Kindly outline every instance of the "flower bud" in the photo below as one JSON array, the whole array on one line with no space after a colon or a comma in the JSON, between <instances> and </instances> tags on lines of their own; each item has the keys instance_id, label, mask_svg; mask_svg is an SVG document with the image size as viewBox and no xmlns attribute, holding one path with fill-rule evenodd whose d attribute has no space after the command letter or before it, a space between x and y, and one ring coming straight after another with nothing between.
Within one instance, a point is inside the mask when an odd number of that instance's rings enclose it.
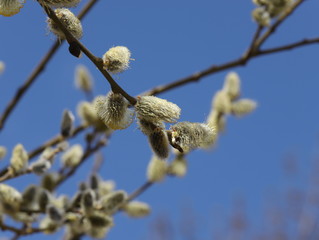
<instances>
[{"instance_id":1,"label":"flower bud","mask_svg":"<svg viewBox=\"0 0 319 240\"><path fill-rule=\"evenodd\" d=\"M129 216L132 217L144 217L148 215L149 215L151 210L149 205L146 203L137 201L133 201L128 203L123 207L124 212Z\"/></svg>"},{"instance_id":2,"label":"flower bud","mask_svg":"<svg viewBox=\"0 0 319 240\"><path fill-rule=\"evenodd\" d=\"M67 110L64 110L61 125L61 134L63 137L67 137L71 135L73 129L74 117L74 116L71 111Z\"/></svg>"},{"instance_id":3,"label":"flower bud","mask_svg":"<svg viewBox=\"0 0 319 240\"><path fill-rule=\"evenodd\" d=\"M12 169L15 173L19 173L24 170L25 170L28 164L28 160L29 158L27 153L22 144L17 144L14 148L12 154L12 156L10 160L10 165Z\"/></svg>"},{"instance_id":4,"label":"flower bud","mask_svg":"<svg viewBox=\"0 0 319 240\"><path fill-rule=\"evenodd\" d=\"M0 160L4 158L7 152L7 150L4 146L0 146Z\"/></svg>"},{"instance_id":5,"label":"flower bud","mask_svg":"<svg viewBox=\"0 0 319 240\"><path fill-rule=\"evenodd\" d=\"M109 49L103 56L103 62L105 69L109 71L114 74L122 72L128 69L130 60L131 54L128 48L123 46L117 46Z\"/></svg>"},{"instance_id":6,"label":"flower bud","mask_svg":"<svg viewBox=\"0 0 319 240\"><path fill-rule=\"evenodd\" d=\"M166 172L167 166L166 161L163 160L154 155L150 161L148 165L147 172L147 177L148 181L153 182L158 182L162 181L165 177L166 176Z\"/></svg>"},{"instance_id":7,"label":"flower bud","mask_svg":"<svg viewBox=\"0 0 319 240\"><path fill-rule=\"evenodd\" d=\"M162 122L154 122L146 120L146 119L141 118L139 119L138 119L137 123L139 127L139 128L144 134L148 136L153 133L156 129L165 129L165 124Z\"/></svg>"},{"instance_id":8,"label":"flower bud","mask_svg":"<svg viewBox=\"0 0 319 240\"><path fill-rule=\"evenodd\" d=\"M101 121L103 121L105 125L114 130L127 128L133 121L133 111L128 108L129 103L122 95L118 93L113 93L111 90L106 97L99 97L95 102L95 107L97 114Z\"/></svg>"},{"instance_id":9,"label":"flower bud","mask_svg":"<svg viewBox=\"0 0 319 240\"><path fill-rule=\"evenodd\" d=\"M216 130L203 123L180 122L170 127L172 134L172 140L173 144L177 144L178 145L185 151L189 151L198 148L205 148L213 144L214 144L215 141L217 137Z\"/></svg>"},{"instance_id":10,"label":"flower bud","mask_svg":"<svg viewBox=\"0 0 319 240\"><path fill-rule=\"evenodd\" d=\"M259 8L255 8L252 12L252 16L253 20L261 26L266 27L268 27L270 25L271 19L268 11L266 11L264 7L257 7Z\"/></svg>"},{"instance_id":11,"label":"flower bud","mask_svg":"<svg viewBox=\"0 0 319 240\"><path fill-rule=\"evenodd\" d=\"M167 171L168 174L178 177L183 177L186 175L187 169L187 162L185 158L184 159L184 155L180 154L169 164Z\"/></svg>"},{"instance_id":12,"label":"flower bud","mask_svg":"<svg viewBox=\"0 0 319 240\"><path fill-rule=\"evenodd\" d=\"M222 90L216 93L213 99L213 103L212 104L215 111L225 114L229 114L231 110L231 101L229 95L228 97L228 93Z\"/></svg>"},{"instance_id":13,"label":"flower bud","mask_svg":"<svg viewBox=\"0 0 319 240\"><path fill-rule=\"evenodd\" d=\"M20 192L19 192L14 188L8 185L4 184L0 184L0 212L2 211L7 213L19 211L18 210L22 201L22 196Z\"/></svg>"},{"instance_id":14,"label":"flower bud","mask_svg":"<svg viewBox=\"0 0 319 240\"><path fill-rule=\"evenodd\" d=\"M93 211L93 206L96 199L96 195L94 191L90 189L88 189L83 193L82 197L81 201L82 200L81 204L82 208L87 216L91 215Z\"/></svg>"},{"instance_id":15,"label":"flower bud","mask_svg":"<svg viewBox=\"0 0 319 240\"><path fill-rule=\"evenodd\" d=\"M84 91L85 92L91 92L92 90L93 80L91 75L88 69L83 65L79 64L76 68L75 73L75 83L76 87Z\"/></svg>"},{"instance_id":16,"label":"flower bud","mask_svg":"<svg viewBox=\"0 0 319 240\"><path fill-rule=\"evenodd\" d=\"M47 174L43 176L41 182L41 186L45 189L46 189L51 192L52 191L53 191L56 186L57 180L58 182L59 175L56 173L47 173Z\"/></svg>"},{"instance_id":17,"label":"flower bud","mask_svg":"<svg viewBox=\"0 0 319 240\"><path fill-rule=\"evenodd\" d=\"M164 159L168 158L169 154L169 150L170 150L169 146L169 142L165 130L164 132L161 128L157 128L148 136L149 142L153 151L159 158Z\"/></svg>"},{"instance_id":18,"label":"flower bud","mask_svg":"<svg viewBox=\"0 0 319 240\"><path fill-rule=\"evenodd\" d=\"M95 212L94 215L89 216L88 219L92 227L100 227L104 228L105 227L109 227L113 226L113 219L112 217L107 215L103 213Z\"/></svg>"},{"instance_id":19,"label":"flower bud","mask_svg":"<svg viewBox=\"0 0 319 240\"><path fill-rule=\"evenodd\" d=\"M235 116L239 116L240 117L248 114L252 112L257 107L257 103L254 101L250 99L241 99L237 101L232 103L232 112Z\"/></svg>"},{"instance_id":20,"label":"flower bud","mask_svg":"<svg viewBox=\"0 0 319 240\"><path fill-rule=\"evenodd\" d=\"M59 9L55 9L55 13L58 18L65 27L76 39L80 39L82 37L83 33L82 26L80 21L71 11L66 8L57 8ZM59 38L62 39L66 39L65 35L51 18L47 18L47 22L49 30Z\"/></svg>"},{"instance_id":21,"label":"flower bud","mask_svg":"<svg viewBox=\"0 0 319 240\"><path fill-rule=\"evenodd\" d=\"M103 196L108 194L112 192L115 188L115 182L110 180L108 181L100 181L98 187L98 192L99 196Z\"/></svg>"},{"instance_id":22,"label":"flower bud","mask_svg":"<svg viewBox=\"0 0 319 240\"><path fill-rule=\"evenodd\" d=\"M231 100L233 100L237 99L240 95L240 79L237 73L233 72L229 72L231 73L228 73L225 79L224 85L223 87L223 91L225 91Z\"/></svg>"},{"instance_id":23,"label":"flower bud","mask_svg":"<svg viewBox=\"0 0 319 240\"><path fill-rule=\"evenodd\" d=\"M135 106L134 106L137 113L137 117L141 119L144 119L153 122L162 122L160 121L172 123L176 122L179 118L180 116L181 110L176 104L166 101L168 100L163 99L153 96L142 96L137 98L137 102Z\"/></svg>"},{"instance_id":24,"label":"flower bud","mask_svg":"<svg viewBox=\"0 0 319 240\"><path fill-rule=\"evenodd\" d=\"M68 167L73 167L77 166L80 162L83 156L83 150L81 145L79 144L75 144L62 155L61 160L63 166Z\"/></svg>"},{"instance_id":25,"label":"flower bud","mask_svg":"<svg viewBox=\"0 0 319 240\"><path fill-rule=\"evenodd\" d=\"M20 9L22 8L25 1L23 0L0 0L0 15L6 16L7 17L12 16L18 13L19 13Z\"/></svg>"},{"instance_id":26,"label":"flower bud","mask_svg":"<svg viewBox=\"0 0 319 240\"><path fill-rule=\"evenodd\" d=\"M55 8L59 8L63 7L68 8L77 6L78 4L81 0L41 0L45 3L51 7Z\"/></svg>"},{"instance_id":27,"label":"flower bud","mask_svg":"<svg viewBox=\"0 0 319 240\"><path fill-rule=\"evenodd\" d=\"M119 207L124 203L127 198L127 193L124 191L119 190L106 195L101 198L99 204L101 205L101 209L104 213L109 214L116 212Z\"/></svg>"}]
</instances>

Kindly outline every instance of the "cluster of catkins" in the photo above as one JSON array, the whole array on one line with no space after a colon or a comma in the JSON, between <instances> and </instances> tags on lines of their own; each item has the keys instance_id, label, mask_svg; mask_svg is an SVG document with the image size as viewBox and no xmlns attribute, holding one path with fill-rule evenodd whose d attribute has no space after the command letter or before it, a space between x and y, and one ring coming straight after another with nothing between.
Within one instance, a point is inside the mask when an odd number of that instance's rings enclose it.
<instances>
[{"instance_id":1,"label":"cluster of catkins","mask_svg":"<svg viewBox=\"0 0 319 240\"><path fill-rule=\"evenodd\" d=\"M104 238L110 228L114 225L112 215L118 211L122 211L131 217L142 217L147 216L150 212L150 208L148 204L137 201L127 201L127 193L121 190L115 190L115 183L112 181L105 181L96 175L92 175L90 179L89 183L81 183L79 189L72 198L64 195L57 196L52 192L51 185L44 182L42 186L30 185L21 193L11 186L4 184L0 184L0 212L11 217L16 220L30 225L32 222L39 221L39 228L44 229L44 233L50 234L58 230L64 225L66 228L66 239L75 239L75 237L85 234L95 238Z\"/></svg>"},{"instance_id":2,"label":"cluster of catkins","mask_svg":"<svg viewBox=\"0 0 319 240\"><path fill-rule=\"evenodd\" d=\"M281 14L292 4L294 0L253 0L253 3L258 7L253 10L252 15L254 20L261 26L266 27L270 25L271 19L277 17Z\"/></svg>"}]
</instances>

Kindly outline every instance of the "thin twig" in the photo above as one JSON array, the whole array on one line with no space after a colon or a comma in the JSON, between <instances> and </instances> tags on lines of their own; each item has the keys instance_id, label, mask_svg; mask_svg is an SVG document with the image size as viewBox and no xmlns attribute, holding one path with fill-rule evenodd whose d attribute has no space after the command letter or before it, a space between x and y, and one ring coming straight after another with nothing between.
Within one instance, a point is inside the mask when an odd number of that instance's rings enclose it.
<instances>
[{"instance_id":1,"label":"thin twig","mask_svg":"<svg viewBox=\"0 0 319 240\"><path fill-rule=\"evenodd\" d=\"M7 120L11 113L17 105L26 92L35 81L40 74L45 68L48 63L52 58L56 52L63 43L65 41L61 40L56 40L55 42L49 50L44 56L35 68L27 79L18 89L15 95L14 96L7 105L0 117L0 131L2 130ZM78 16L79 19L81 19L85 17L85 16L98 0L91 0L81 11Z\"/></svg>"},{"instance_id":2,"label":"thin twig","mask_svg":"<svg viewBox=\"0 0 319 240\"><path fill-rule=\"evenodd\" d=\"M140 195L153 185L153 182L150 182L148 181L146 182L131 194L129 196L126 201L128 202L134 199Z\"/></svg>"}]
</instances>

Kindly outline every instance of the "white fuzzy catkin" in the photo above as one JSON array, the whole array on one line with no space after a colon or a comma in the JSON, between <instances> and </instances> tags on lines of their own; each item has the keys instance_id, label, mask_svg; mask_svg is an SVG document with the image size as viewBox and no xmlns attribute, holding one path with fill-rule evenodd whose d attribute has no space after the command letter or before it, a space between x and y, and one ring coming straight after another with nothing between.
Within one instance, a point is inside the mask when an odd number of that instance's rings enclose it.
<instances>
[{"instance_id":1,"label":"white fuzzy catkin","mask_svg":"<svg viewBox=\"0 0 319 240\"><path fill-rule=\"evenodd\" d=\"M252 16L253 20L259 24L260 26L267 27L270 25L271 20L269 12L266 11L264 7L257 7L259 8L255 8L252 12Z\"/></svg>"},{"instance_id":2,"label":"white fuzzy catkin","mask_svg":"<svg viewBox=\"0 0 319 240\"><path fill-rule=\"evenodd\" d=\"M14 188L8 185L4 184L0 184L0 212L10 213L14 212L18 210L22 201L22 196L20 192L19 192Z\"/></svg>"},{"instance_id":3,"label":"white fuzzy catkin","mask_svg":"<svg viewBox=\"0 0 319 240\"><path fill-rule=\"evenodd\" d=\"M129 103L122 95L118 93L113 93L111 90L106 97L99 97L95 102L95 109L100 120L103 121L105 125L114 130L121 129L125 129L132 123L134 114L132 110L128 108Z\"/></svg>"},{"instance_id":4,"label":"white fuzzy catkin","mask_svg":"<svg viewBox=\"0 0 319 240\"><path fill-rule=\"evenodd\" d=\"M224 114L229 114L231 111L231 101L229 97L228 93L222 90L216 93L213 99L213 103L212 103L214 110Z\"/></svg>"},{"instance_id":5,"label":"white fuzzy catkin","mask_svg":"<svg viewBox=\"0 0 319 240\"><path fill-rule=\"evenodd\" d=\"M74 116L71 111L67 110L64 110L62 117L61 126L61 135L65 137L66 137L70 136L73 130L73 125L75 117Z\"/></svg>"},{"instance_id":6,"label":"white fuzzy catkin","mask_svg":"<svg viewBox=\"0 0 319 240\"><path fill-rule=\"evenodd\" d=\"M14 147L10 161L10 165L12 169L15 173L18 173L26 169L26 168L28 164L28 160L29 158L27 153L22 144L18 144Z\"/></svg>"},{"instance_id":7,"label":"white fuzzy catkin","mask_svg":"<svg viewBox=\"0 0 319 240\"><path fill-rule=\"evenodd\" d=\"M127 193L125 191L119 190L110 193L104 196L100 199L99 203L102 209L100 210L102 211L106 214L110 214L114 212L119 208L120 208L122 204L126 201L127 197Z\"/></svg>"},{"instance_id":8,"label":"white fuzzy catkin","mask_svg":"<svg viewBox=\"0 0 319 240\"><path fill-rule=\"evenodd\" d=\"M56 15L63 24L68 31L77 39L81 38L83 34L82 26L80 21L69 9L65 8L59 8L54 10ZM54 22L51 18L48 18L47 21L49 30L53 33L59 38L61 39L65 39L65 35L60 29Z\"/></svg>"},{"instance_id":9,"label":"white fuzzy catkin","mask_svg":"<svg viewBox=\"0 0 319 240\"><path fill-rule=\"evenodd\" d=\"M103 56L103 63L105 68L109 71L114 74L122 72L128 69L130 60L131 54L128 48L124 46L117 46L109 49Z\"/></svg>"},{"instance_id":10,"label":"white fuzzy catkin","mask_svg":"<svg viewBox=\"0 0 319 240\"><path fill-rule=\"evenodd\" d=\"M93 83L93 79L89 71L86 66L80 64L76 66L75 73L75 83L76 87L84 91L85 92L90 92L92 91Z\"/></svg>"},{"instance_id":11,"label":"white fuzzy catkin","mask_svg":"<svg viewBox=\"0 0 319 240\"><path fill-rule=\"evenodd\" d=\"M214 144L215 140L216 140L217 134L214 128L208 126L207 124L203 123L181 122L171 126L172 136L172 142L180 146L185 152L198 148L206 148Z\"/></svg>"},{"instance_id":12,"label":"white fuzzy catkin","mask_svg":"<svg viewBox=\"0 0 319 240\"><path fill-rule=\"evenodd\" d=\"M178 155L177 155L175 159L171 162L169 166L168 165L167 173L174 176L181 177L185 176L187 172L187 162L185 158L184 159L184 155L180 154Z\"/></svg>"},{"instance_id":13,"label":"white fuzzy catkin","mask_svg":"<svg viewBox=\"0 0 319 240\"><path fill-rule=\"evenodd\" d=\"M116 185L114 181L110 180L106 181L100 181L98 187L98 192L99 196L103 196L110 193L114 190Z\"/></svg>"},{"instance_id":14,"label":"white fuzzy catkin","mask_svg":"<svg viewBox=\"0 0 319 240\"><path fill-rule=\"evenodd\" d=\"M128 216L137 218L142 217L144 217L150 214L151 210L150 206L146 203L138 201L133 201L128 203L123 207L124 212L128 215Z\"/></svg>"},{"instance_id":15,"label":"white fuzzy catkin","mask_svg":"<svg viewBox=\"0 0 319 240\"><path fill-rule=\"evenodd\" d=\"M77 107L77 113L80 118L81 118L82 122L82 124L89 126L93 126L97 129L102 131L107 130L107 127L106 126L100 119L97 115L96 111L94 107L95 103L94 105L95 99L92 103L85 101L80 102Z\"/></svg>"},{"instance_id":16,"label":"white fuzzy catkin","mask_svg":"<svg viewBox=\"0 0 319 240\"><path fill-rule=\"evenodd\" d=\"M59 8L63 7L68 8L77 6L78 4L81 0L41 0L45 3L51 7L55 8Z\"/></svg>"},{"instance_id":17,"label":"white fuzzy catkin","mask_svg":"<svg viewBox=\"0 0 319 240\"><path fill-rule=\"evenodd\" d=\"M225 91L228 95L230 99L230 100L234 100L238 98L240 95L240 79L237 73L233 72L231 72L227 74L224 82L223 91Z\"/></svg>"},{"instance_id":18,"label":"white fuzzy catkin","mask_svg":"<svg viewBox=\"0 0 319 240\"><path fill-rule=\"evenodd\" d=\"M232 112L235 116L239 116L240 117L248 114L252 112L257 107L257 103L253 100L249 99L241 99L237 101L232 103Z\"/></svg>"},{"instance_id":19,"label":"white fuzzy catkin","mask_svg":"<svg viewBox=\"0 0 319 240\"><path fill-rule=\"evenodd\" d=\"M62 155L61 160L63 166L69 167L73 167L77 166L80 162L82 158L83 154L83 149L81 145L79 144L75 144Z\"/></svg>"},{"instance_id":20,"label":"white fuzzy catkin","mask_svg":"<svg viewBox=\"0 0 319 240\"><path fill-rule=\"evenodd\" d=\"M162 122L154 122L146 120L142 118L139 118L137 122L138 125L140 130L146 135L148 136L153 133L156 129L160 129L164 130L165 128L165 124Z\"/></svg>"},{"instance_id":21,"label":"white fuzzy catkin","mask_svg":"<svg viewBox=\"0 0 319 240\"><path fill-rule=\"evenodd\" d=\"M147 170L147 177L148 181L153 182L159 182L163 180L165 178L166 174L167 165L166 161L163 160L154 155L151 159L148 165Z\"/></svg>"},{"instance_id":22,"label":"white fuzzy catkin","mask_svg":"<svg viewBox=\"0 0 319 240\"><path fill-rule=\"evenodd\" d=\"M161 122L161 121L165 122L172 123L176 122L179 118L181 113L181 109L175 104L164 99L159 98L154 96L142 96L137 98L137 102L135 106L134 106L137 113L137 117L141 119L143 119L154 122Z\"/></svg>"},{"instance_id":23,"label":"white fuzzy catkin","mask_svg":"<svg viewBox=\"0 0 319 240\"><path fill-rule=\"evenodd\" d=\"M4 158L6 156L7 150L4 146L0 146L0 160Z\"/></svg>"},{"instance_id":24,"label":"white fuzzy catkin","mask_svg":"<svg viewBox=\"0 0 319 240\"><path fill-rule=\"evenodd\" d=\"M18 13L19 13L20 10L25 2L24 0L0 0L0 15L6 16L7 17L12 16Z\"/></svg>"}]
</instances>

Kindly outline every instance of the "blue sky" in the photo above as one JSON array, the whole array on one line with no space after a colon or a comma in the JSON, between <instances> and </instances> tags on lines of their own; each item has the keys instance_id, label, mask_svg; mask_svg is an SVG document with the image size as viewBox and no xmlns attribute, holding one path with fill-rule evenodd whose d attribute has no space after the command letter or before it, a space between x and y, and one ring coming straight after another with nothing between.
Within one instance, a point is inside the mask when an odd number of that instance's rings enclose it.
<instances>
[{"instance_id":1,"label":"blue sky","mask_svg":"<svg viewBox=\"0 0 319 240\"><path fill-rule=\"evenodd\" d=\"M282 170L283 158L290 154L298 157L302 173L297 182L303 188L307 187L309 173L313 165L313 158L317 155L319 122L318 97L319 61L318 46L314 45L295 50L256 58L244 67L233 68L241 76L243 97L255 99L259 105L256 111L249 116L239 119L232 117L227 118L227 130L219 139L217 146L211 151L194 151L189 156L189 173L182 179L167 178L163 183L157 184L137 199L150 203L153 215L144 219L134 220L120 214L115 218L115 226L109 234L109 239L147 239L149 227L157 215L167 215L177 227L184 206L191 207L199 222L198 230L201 239L211 239L212 229L217 228L213 219L217 209L226 215L232 211L234 200L240 196L244 199L248 217L257 230L262 226L265 205L270 194L279 195L287 186ZM124 0L110 1L100 0L83 21L84 35L82 41L96 56L101 56L112 46L123 45L131 49L133 59L129 70L114 77L130 95L137 95L156 86L174 81L216 64L223 63L238 58L247 48L256 27L250 16L254 6L250 0L242 1L231 0L221 1L206 0L190 1L130 1ZM28 151L58 133L61 115L66 108L75 112L78 102L84 99L83 94L74 88L74 69L77 64L85 64L90 70L95 80L94 95L106 94L110 87L101 74L85 56L77 59L70 55L65 43L14 111L0 135L0 144L11 150L16 143L23 143ZM5 73L0 76L0 106L1 112L21 84L54 41L55 37L46 30L45 13L35 1L27 1L19 14L9 18L0 17L0 59L6 63ZM131 192L145 182L145 172L151 153L146 138L139 131L135 122L126 130L115 132L108 147L102 150L106 162L100 172L103 178L115 180L118 188ZM165 93L159 96L180 105L182 111L181 121L202 122L209 115L212 95L221 88L227 71L206 77L197 83L192 83ZM266 43L266 48L318 36L319 6L314 0L305 2L278 30ZM72 193L76 191L76 183L87 178L92 163L89 159L70 181L59 188L59 193ZM27 176L8 182L21 190L30 183L37 183L40 178ZM70 142L83 142L83 134ZM47 239L56 239L61 236L60 232ZM36 234L26 239L41 239ZM73 11L78 12L86 1ZM7 164L8 156L0 165Z\"/></svg>"}]
</instances>

